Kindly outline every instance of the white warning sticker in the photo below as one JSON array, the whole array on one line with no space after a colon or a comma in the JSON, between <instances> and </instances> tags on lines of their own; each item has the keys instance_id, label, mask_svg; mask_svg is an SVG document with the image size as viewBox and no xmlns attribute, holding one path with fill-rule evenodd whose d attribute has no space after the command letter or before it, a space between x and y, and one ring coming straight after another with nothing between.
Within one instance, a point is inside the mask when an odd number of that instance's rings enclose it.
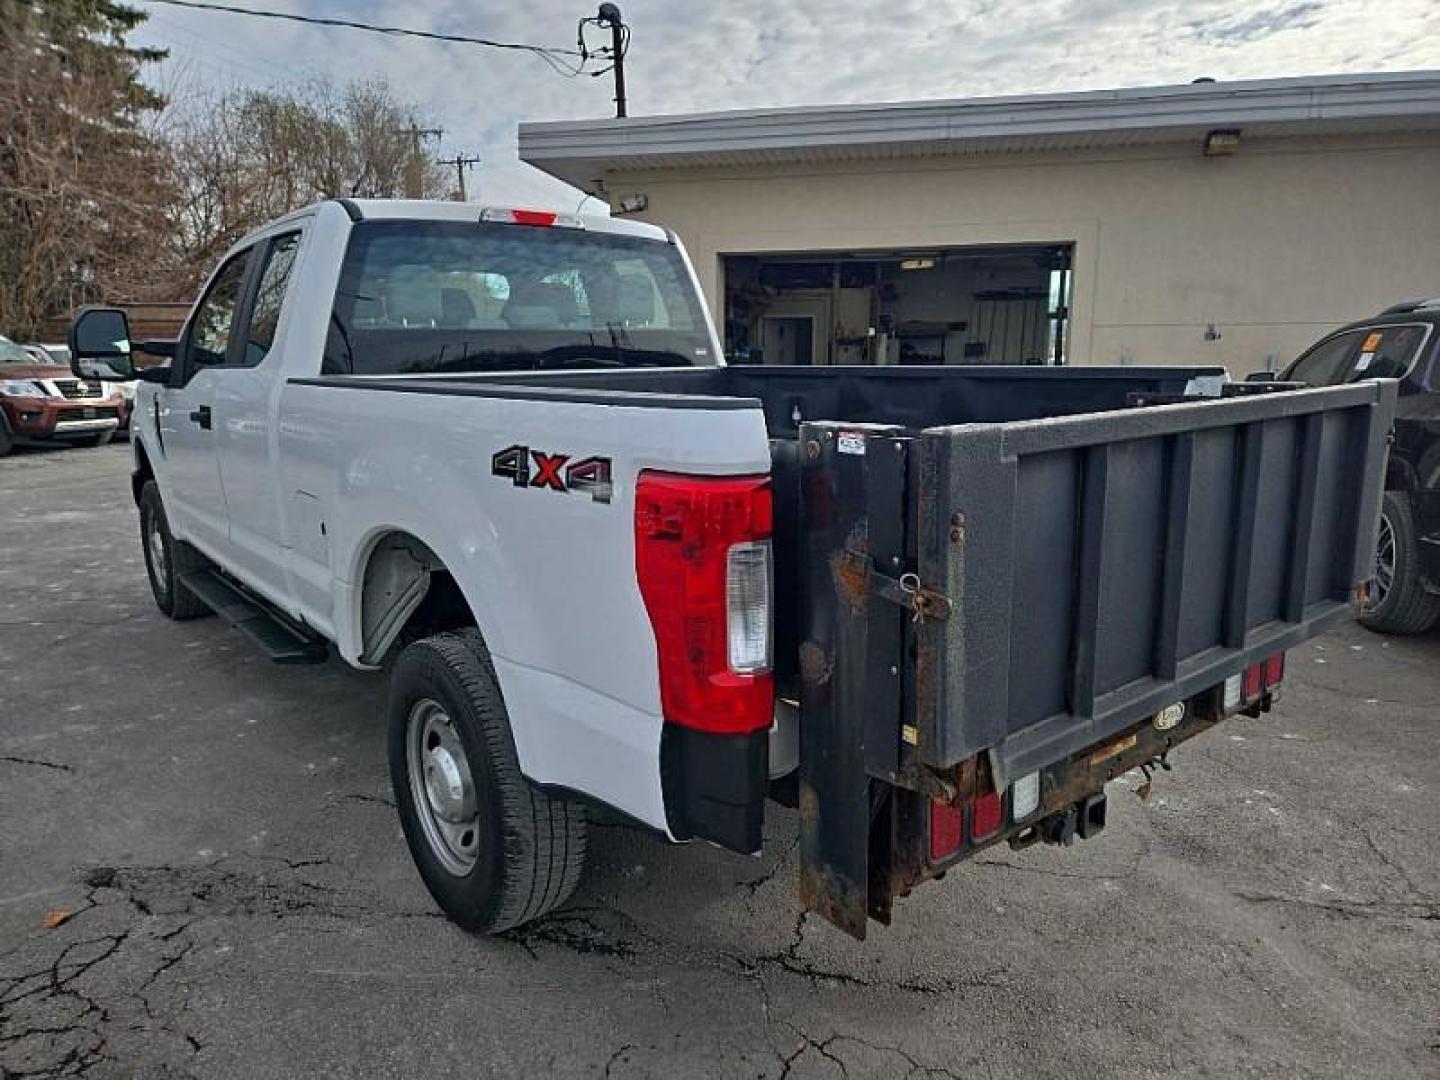
<instances>
[{"instance_id":1,"label":"white warning sticker","mask_svg":"<svg viewBox=\"0 0 1440 1080\"><path fill-rule=\"evenodd\" d=\"M864 455L866 451L866 436L859 432L841 432L838 437L838 449L840 453L858 455Z\"/></svg>"}]
</instances>

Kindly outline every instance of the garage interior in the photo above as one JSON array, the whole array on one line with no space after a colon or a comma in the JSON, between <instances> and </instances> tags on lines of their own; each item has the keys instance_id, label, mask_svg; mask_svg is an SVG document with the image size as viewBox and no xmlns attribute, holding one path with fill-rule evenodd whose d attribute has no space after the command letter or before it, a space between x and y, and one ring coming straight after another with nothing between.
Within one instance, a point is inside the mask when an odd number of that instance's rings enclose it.
<instances>
[{"instance_id":1,"label":"garage interior","mask_svg":"<svg viewBox=\"0 0 1440 1080\"><path fill-rule=\"evenodd\" d=\"M724 332L726 356L731 363L795 365L848 364L928 365L981 364L1051 365L1065 363L1074 245L1050 244L869 252L812 252L722 256L725 304Z\"/></svg>"}]
</instances>

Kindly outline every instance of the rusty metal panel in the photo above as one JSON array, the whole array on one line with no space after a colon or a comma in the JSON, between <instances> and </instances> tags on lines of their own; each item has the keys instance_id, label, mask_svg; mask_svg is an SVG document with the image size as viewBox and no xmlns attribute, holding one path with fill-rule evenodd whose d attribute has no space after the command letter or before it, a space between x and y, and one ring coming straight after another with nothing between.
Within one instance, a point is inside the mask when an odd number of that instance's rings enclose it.
<instances>
[{"instance_id":1,"label":"rusty metal panel","mask_svg":"<svg viewBox=\"0 0 1440 1080\"><path fill-rule=\"evenodd\" d=\"M800 500L805 529L802 552L802 623L799 650L801 720L799 793L801 901L806 910L814 911L857 938L865 937L868 909L871 804L870 757L884 773L898 743L900 718L899 667L902 629L893 604L876 595L873 581L902 550L904 443L887 438L899 429L859 424L805 423L800 426Z\"/></svg>"}]
</instances>

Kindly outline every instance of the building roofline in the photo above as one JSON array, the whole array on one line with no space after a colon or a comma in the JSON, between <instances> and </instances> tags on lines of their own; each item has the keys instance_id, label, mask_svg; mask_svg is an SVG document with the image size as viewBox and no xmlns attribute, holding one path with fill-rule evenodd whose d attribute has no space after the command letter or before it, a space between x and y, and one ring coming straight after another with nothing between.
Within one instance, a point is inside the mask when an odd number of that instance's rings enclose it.
<instances>
[{"instance_id":1,"label":"building roofline","mask_svg":"<svg viewBox=\"0 0 1440 1080\"><path fill-rule=\"evenodd\" d=\"M574 183L614 169L645 169L806 160L1077 148L1089 145L1182 141L1216 128L1240 128L1253 136L1440 127L1440 71L1422 71L1200 83L1078 92L912 102L789 107L607 119L521 123L519 130L520 159Z\"/></svg>"}]
</instances>

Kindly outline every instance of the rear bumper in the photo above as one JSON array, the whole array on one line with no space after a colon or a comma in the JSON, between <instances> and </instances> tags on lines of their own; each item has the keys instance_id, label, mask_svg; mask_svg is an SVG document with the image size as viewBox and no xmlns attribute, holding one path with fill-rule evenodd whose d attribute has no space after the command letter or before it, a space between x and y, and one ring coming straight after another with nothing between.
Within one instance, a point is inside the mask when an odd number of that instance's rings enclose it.
<instances>
[{"instance_id":1,"label":"rear bumper","mask_svg":"<svg viewBox=\"0 0 1440 1080\"><path fill-rule=\"evenodd\" d=\"M760 851L765 799L769 788L768 758L770 737L768 728L742 735L720 735L667 724L661 736L661 778L669 833L677 839L702 838L743 854Z\"/></svg>"}]
</instances>

